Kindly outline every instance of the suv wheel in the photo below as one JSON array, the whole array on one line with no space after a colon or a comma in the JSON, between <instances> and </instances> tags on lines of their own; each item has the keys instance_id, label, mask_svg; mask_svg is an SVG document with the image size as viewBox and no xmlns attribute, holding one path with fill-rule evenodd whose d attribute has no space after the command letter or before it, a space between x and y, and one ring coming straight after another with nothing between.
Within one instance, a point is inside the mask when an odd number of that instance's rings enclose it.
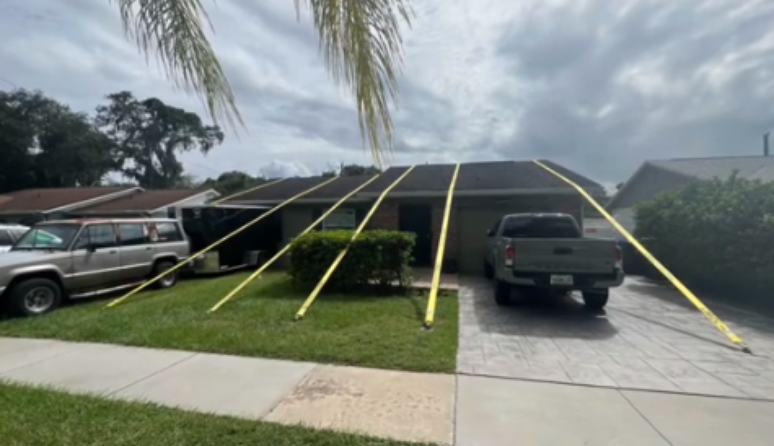
<instances>
[{"instance_id":1,"label":"suv wheel","mask_svg":"<svg viewBox=\"0 0 774 446\"><path fill-rule=\"evenodd\" d=\"M174 271L167 274L156 282L154 284L155 288L160 289L167 289L175 286L178 280L178 271ZM159 261L154 267L153 271L152 276L155 277L169 270L175 266L175 263L171 261Z\"/></svg>"},{"instance_id":2,"label":"suv wheel","mask_svg":"<svg viewBox=\"0 0 774 446\"><path fill-rule=\"evenodd\" d=\"M62 300L62 290L59 284L51 279L43 278L31 278L23 280L15 285L10 292L10 302L15 312L25 316L35 316L44 314L52 311L60 305Z\"/></svg>"},{"instance_id":3,"label":"suv wheel","mask_svg":"<svg viewBox=\"0 0 774 446\"><path fill-rule=\"evenodd\" d=\"M586 308L592 310L599 310L603 309L606 305L608 301L609 293L608 289L603 290L583 291L582 294L584 302Z\"/></svg>"}]
</instances>

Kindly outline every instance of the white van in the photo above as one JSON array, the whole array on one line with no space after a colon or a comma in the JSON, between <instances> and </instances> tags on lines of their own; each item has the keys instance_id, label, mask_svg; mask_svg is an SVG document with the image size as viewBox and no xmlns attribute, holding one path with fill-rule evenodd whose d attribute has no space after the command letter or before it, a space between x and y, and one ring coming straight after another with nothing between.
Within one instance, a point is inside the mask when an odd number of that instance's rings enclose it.
<instances>
[{"instance_id":1,"label":"white van","mask_svg":"<svg viewBox=\"0 0 774 446\"><path fill-rule=\"evenodd\" d=\"M9 251L13 245L30 227L20 225L0 223L0 253Z\"/></svg>"}]
</instances>

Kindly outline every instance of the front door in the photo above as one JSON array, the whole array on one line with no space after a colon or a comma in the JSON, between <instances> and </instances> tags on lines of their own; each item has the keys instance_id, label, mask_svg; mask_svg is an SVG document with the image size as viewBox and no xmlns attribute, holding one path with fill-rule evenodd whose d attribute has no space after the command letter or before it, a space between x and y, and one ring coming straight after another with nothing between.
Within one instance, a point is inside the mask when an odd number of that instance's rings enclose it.
<instances>
[{"instance_id":1,"label":"front door","mask_svg":"<svg viewBox=\"0 0 774 446\"><path fill-rule=\"evenodd\" d=\"M399 205L399 230L405 232L413 232L416 236L416 242L413 254L414 259L413 266L423 267L432 265L432 206L420 204L414 205Z\"/></svg>"}]
</instances>

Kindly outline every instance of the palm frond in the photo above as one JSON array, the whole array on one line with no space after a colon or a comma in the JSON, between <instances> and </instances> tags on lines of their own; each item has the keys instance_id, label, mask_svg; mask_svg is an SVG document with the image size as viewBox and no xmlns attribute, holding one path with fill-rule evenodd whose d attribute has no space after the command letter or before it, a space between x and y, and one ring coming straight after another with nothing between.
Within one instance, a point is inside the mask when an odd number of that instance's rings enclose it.
<instances>
[{"instance_id":1,"label":"palm frond","mask_svg":"<svg viewBox=\"0 0 774 446\"><path fill-rule=\"evenodd\" d=\"M407 0L294 0L298 12L304 6L308 7L320 39L320 45L326 65L335 82L350 89L357 103L360 129L364 144L368 142L376 165L382 167L383 156L391 154L393 139L393 129L388 100L397 101L397 79L402 63L403 44L400 31L401 23L411 24L412 13Z\"/></svg>"},{"instance_id":2,"label":"palm frond","mask_svg":"<svg viewBox=\"0 0 774 446\"><path fill-rule=\"evenodd\" d=\"M136 41L138 48L145 54L146 58L155 53L167 76L176 86L190 90L201 95L206 102L209 114L216 123L225 124L235 130L237 126L243 123L236 104L236 100L223 70L205 33L205 26L211 26L208 16L202 5L200 0L112 0L118 4L124 29L128 36Z\"/></svg>"}]
</instances>

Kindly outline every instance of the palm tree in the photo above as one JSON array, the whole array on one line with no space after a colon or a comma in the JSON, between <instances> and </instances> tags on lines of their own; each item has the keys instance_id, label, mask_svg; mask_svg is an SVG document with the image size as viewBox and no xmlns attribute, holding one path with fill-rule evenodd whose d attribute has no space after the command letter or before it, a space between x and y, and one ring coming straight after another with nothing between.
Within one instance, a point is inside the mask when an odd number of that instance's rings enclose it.
<instances>
[{"instance_id":1,"label":"palm tree","mask_svg":"<svg viewBox=\"0 0 774 446\"><path fill-rule=\"evenodd\" d=\"M363 144L368 143L376 164L381 166L383 157L392 149L392 123L387 99L396 100L396 78L402 63L402 39L400 33L401 21L410 26L411 10L407 0L293 0L299 17L302 8L308 8L320 39L320 45L327 68L336 83L347 87L356 99ZM169 78L177 86L191 90L205 99L211 116L217 122L234 128L243 124L234 95L218 60L205 34L205 27L211 25L201 0L114 0L119 6L125 31L136 43L146 56L155 53Z\"/></svg>"}]
</instances>

